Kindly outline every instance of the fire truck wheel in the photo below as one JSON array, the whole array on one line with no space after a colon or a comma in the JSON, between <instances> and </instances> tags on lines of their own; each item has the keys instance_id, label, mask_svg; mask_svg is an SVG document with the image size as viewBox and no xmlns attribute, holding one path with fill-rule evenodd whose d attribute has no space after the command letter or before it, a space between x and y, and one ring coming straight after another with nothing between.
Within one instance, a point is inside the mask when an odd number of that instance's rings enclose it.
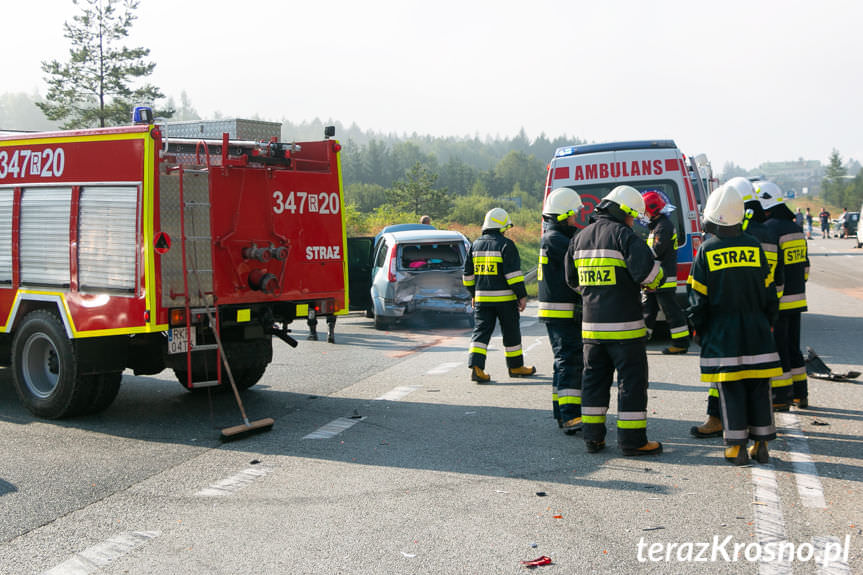
<instances>
[{"instance_id":1,"label":"fire truck wheel","mask_svg":"<svg viewBox=\"0 0 863 575\"><path fill-rule=\"evenodd\" d=\"M235 382L239 390L247 389L258 383L272 360L272 340L268 338L242 341L227 341L223 343ZM215 378L216 370L215 359L217 355L213 352L207 356L207 364L200 363L194 364L192 373L193 381L204 381ZM187 370L175 367L173 370L178 381L187 390ZM222 385L215 389L230 391L227 374L223 372L222 377ZM192 392L200 391L208 388L192 388Z\"/></svg>"},{"instance_id":2,"label":"fire truck wheel","mask_svg":"<svg viewBox=\"0 0 863 575\"><path fill-rule=\"evenodd\" d=\"M111 405L115 399L120 389L122 378L122 372L111 372L88 376L91 378L90 383L92 390L88 405L84 409L84 414L93 414L101 412Z\"/></svg>"},{"instance_id":3,"label":"fire truck wheel","mask_svg":"<svg viewBox=\"0 0 863 575\"><path fill-rule=\"evenodd\" d=\"M12 361L14 385L21 401L35 416L53 419L79 414L91 397L91 388L84 379L77 376L77 359L73 344L66 335L62 322L56 314L46 310L36 310L25 316L12 341Z\"/></svg>"},{"instance_id":4,"label":"fire truck wheel","mask_svg":"<svg viewBox=\"0 0 863 575\"><path fill-rule=\"evenodd\" d=\"M272 360L272 338L245 341L225 342L226 353L231 366L237 387L241 390L250 388L259 382L269 364ZM229 383L225 381L226 387L230 387Z\"/></svg>"}]
</instances>

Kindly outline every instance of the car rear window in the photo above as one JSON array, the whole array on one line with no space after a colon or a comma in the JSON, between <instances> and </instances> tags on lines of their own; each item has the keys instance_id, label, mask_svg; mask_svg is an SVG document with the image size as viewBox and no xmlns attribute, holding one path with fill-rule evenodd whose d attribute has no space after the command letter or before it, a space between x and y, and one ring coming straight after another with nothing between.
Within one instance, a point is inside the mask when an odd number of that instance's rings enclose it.
<instances>
[{"instance_id":1,"label":"car rear window","mask_svg":"<svg viewBox=\"0 0 863 575\"><path fill-rule=\"evenodd\" d=\"M442 243L413 243L403 244L400 249L399 263L402 269L409 270L447 269L463 267L464 262L464 245L460 242L446 242Z\"/></svg>"}]
</instances>

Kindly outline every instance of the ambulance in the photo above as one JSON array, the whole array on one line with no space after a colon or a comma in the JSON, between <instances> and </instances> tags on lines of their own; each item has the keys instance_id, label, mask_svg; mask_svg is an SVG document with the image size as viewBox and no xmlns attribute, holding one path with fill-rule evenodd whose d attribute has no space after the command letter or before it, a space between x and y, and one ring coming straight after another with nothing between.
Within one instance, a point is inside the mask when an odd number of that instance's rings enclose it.
<instances>
[{"instance_id":1,"label":"ambulance","mask_svg":"<svg viewBox=\"0 0 863 575\"><path fill-rule=\"evenodd\" d=\"M642 192L655 190L664 194L674 208L668 215L676 227L678 240L677 294L682 304L687 299L686 282L694 258L702 239L698 199L692 182L688 160L681 152L673 140L640 140L558 147L548 167L545 195L555 188L568 187L579 193L584 206L578 217L577 227L583 228L595 206L617 185L629 185ZM636 221L635 228L644 239L649 234L645 222Z\"/></svg>"}]
</instances>

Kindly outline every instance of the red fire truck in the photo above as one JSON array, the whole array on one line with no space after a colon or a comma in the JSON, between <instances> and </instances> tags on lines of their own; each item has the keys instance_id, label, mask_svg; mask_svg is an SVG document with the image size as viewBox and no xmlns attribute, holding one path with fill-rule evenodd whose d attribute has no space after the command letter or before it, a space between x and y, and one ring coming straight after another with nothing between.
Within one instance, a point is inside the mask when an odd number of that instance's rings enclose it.
<instances>
[{"instance_id":1,"label":"red fire truck","mask_svg":"<svg viewBox=\"0 0 863 575\"><path fill-rule=\"evenodd\" d=\"M136 126L0 136L0 364L12 366L14 385L21 400L37 417L56 418L96 412L107 408L117 395L124 368L139 374L155 374L171 367L181 384L192 390L222 384L223 361L227 363L239 389L258 383L272 357L272 335L296 347L287 327L293 319L334 314L348 309L340 148L330 128L322 141L285 143L274 137L258 141L225 131L218 137L207 136L203 122L193 138L171 138L169 125L153 125L145 108Z\"/></svg>"}]
</instances>

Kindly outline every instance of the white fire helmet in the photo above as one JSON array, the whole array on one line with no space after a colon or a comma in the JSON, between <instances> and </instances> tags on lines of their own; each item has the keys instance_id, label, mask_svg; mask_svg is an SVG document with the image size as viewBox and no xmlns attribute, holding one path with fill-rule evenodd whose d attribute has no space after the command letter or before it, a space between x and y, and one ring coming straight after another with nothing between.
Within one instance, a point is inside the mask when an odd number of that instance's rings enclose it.
<instances>
[{"instance_id":1,"label":"white fire helmet","mask_svg":"<svg viewBox=\"0 0 863 575\"><path fill-rule=\"evenodd\" d=\"M772 182L768 181L761 181L753 184L756 195L761 204L763 210L769 210L780 204L784 203L783 193L779 186Z\"/></svg>"},{"instance_id":2,"label":"white fire helmet","mask_svg":"<svg viewBox=\"0 0 863 575\"><path fill-rule=\"evenodd\" d=\"M721 226L733 226L741 223L744 216L744 202L737 190L733 187L726 183L712 192L708 198L704 211L704 219L708 222Z\"/></svg>"},{"instance_id":3,"label":"white fire helmet","mask_svg":"<svg viewBox=\"0 0 863 575\"><path fill-rule=\"evenodd\" d=\"M643 217L645 212L645 204L642 195L635 188L625 185L614 187L603 199L613 202L626 214L636 218Z\"/></svg>"},{"instance_id":4,"label":"white fire helmet","mask_svg":"<svg viewBox=\"0 0 863 575\"><path fill-rule=\"evenodd\" d=\"M490 229L498 229L502 232L512 227L513 224L511 222L507 212L501 207L490 209L485 216L482 228L483 230Z\"/></svg>"},{"instance_id":5,"label":"white fire helmet","mask_svg":"<svg viewBox=\"0 0 863 575\"><path fill-rule=\"evenodd\" d=\"M569 216L577 214L582 208L583 204L577 192L570 188L563 187L557 188L550 192L546 199L542 215L555 216L558 221L566 220Z\"/></svg>"},{"instance_id":6,"label":"white fire helmet","mask_svg":"<svg viewBox=\"0 0 863 575\"><path fill-rule=\"evenodd\" d=\"M756 199L754 188L752 183L747 178L740 176L731 179L725 184L733 188L738 192L745 203Z\"/></svg>"}]
</instances>

